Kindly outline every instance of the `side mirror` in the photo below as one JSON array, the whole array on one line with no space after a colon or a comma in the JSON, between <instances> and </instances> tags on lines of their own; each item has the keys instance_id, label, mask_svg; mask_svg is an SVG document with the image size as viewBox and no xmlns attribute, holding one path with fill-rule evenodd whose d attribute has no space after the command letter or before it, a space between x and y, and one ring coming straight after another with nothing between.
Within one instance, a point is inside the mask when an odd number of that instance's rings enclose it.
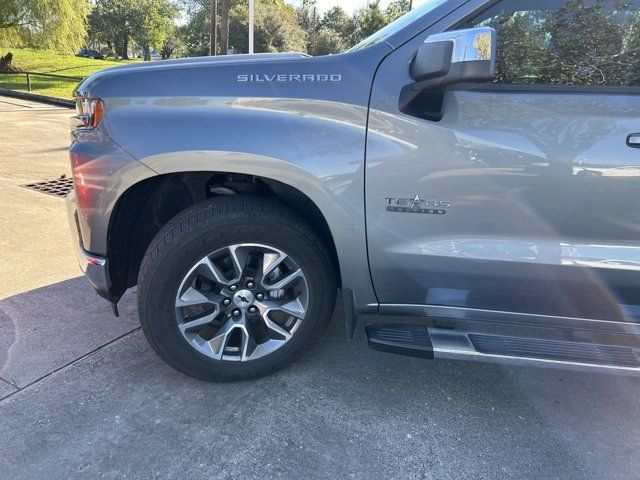
<instances>
[{"instance_id":1,"label":"side mirror","mask_svg":"<svg viewBox=\"0 0 640 480\"><path fill-rule=\"evenodd\" d=\"M490 81L494 78L495 68L496 31L488 26L476 28L446 32L429 36L418 50L410 66L410 73L417 83L412 85L412 90L435 90L459 83L482 83Z\"/></svg>"}]
</instances>

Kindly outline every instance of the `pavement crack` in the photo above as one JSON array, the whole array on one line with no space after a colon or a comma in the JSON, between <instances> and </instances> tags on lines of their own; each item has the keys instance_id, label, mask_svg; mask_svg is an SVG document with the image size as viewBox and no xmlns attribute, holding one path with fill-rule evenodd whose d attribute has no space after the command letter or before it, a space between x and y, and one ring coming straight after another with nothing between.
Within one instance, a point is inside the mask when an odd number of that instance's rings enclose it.
<instances>
[{"instance_id":1,"label":"pavement crack","mask_svg":"<svg viewBox=\"0 0 640 480\"><path fill-rule=\"evenodd\" d=\"M18 385L13 381L5 378L4 377L0 377L0 381L2 381L17 389L19 389Z\"/></svg>"},{"instance_id":2,"label":"pavement crack","mask_svg":"<svg viewBox=\"0 0 640 480\"><path fill-rule=\"evenodd\" d=\"M0 403L17 394L35 385L57 373L82 361L90 357L116 342L140 330L142 327L137 327L129 331L92 350L81 356L59 367L29 383L23 387L19 387L10 382L6 382L18 389L0 399Z\"/></svg>"}]
</instances>

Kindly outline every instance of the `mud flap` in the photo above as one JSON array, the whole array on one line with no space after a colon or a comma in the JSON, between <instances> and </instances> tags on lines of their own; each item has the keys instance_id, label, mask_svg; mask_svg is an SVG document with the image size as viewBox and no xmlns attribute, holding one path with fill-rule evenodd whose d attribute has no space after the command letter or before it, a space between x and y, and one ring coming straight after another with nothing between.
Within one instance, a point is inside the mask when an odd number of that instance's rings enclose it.
<instances>
[{"instance_id":1,"label":"mud flap","mask_svg":"<svg viewBox=\"0 0 640 480\"><path fill-rule=\"evenodd\" d=\"M345 325L345 331L347 340L352 341L354 337L355 330L357 325L357 314L355 308L355 298L353 290L349 288L342 288L343 301L343 305Z\"/></svg>"}]
</instances>

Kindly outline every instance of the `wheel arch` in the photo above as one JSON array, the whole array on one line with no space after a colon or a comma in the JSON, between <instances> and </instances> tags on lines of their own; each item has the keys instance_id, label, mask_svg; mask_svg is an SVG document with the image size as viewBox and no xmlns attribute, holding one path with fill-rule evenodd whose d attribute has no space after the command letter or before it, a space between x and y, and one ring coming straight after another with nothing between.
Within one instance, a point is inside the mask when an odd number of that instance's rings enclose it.
<instances>
[{"instance_id":1,"label":"wheel arch","mask_svg":"<svg viewBox=\"0 0 640 480\"><path fill-rule=\"evenodd\" d=\"M340 287L342 283L342 270L335 239L326 214L308 194L290 184L271 177L235 171L188 170L162 173L142 180L132 185L118 198L109 221L107 251L110 278L114 297L119 298L126 289L136 284L138 272L146 249L159 230L175 215L194 204L217 195L234 194L248 194L275 199L295 211L307 220L326 246L334 262Z\"/></svg>"}]
</instances>

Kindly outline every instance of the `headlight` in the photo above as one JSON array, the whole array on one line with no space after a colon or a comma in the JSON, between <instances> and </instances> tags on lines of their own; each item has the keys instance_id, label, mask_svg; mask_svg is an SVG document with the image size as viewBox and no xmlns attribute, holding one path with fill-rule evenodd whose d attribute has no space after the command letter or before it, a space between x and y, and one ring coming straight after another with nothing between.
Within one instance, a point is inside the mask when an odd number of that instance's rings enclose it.
<instances>
[{"instance_id":1,"label":"headlight","mask_svg":"<svg viewBox=\"0 0 640 480\"><path fill-rule=\"evenodd\" d=\"M96 98L76 97L76 107L77 115L76 117L78 121L77 128L92 129L98 125L104 113L104 104L102 99Z\"/></svg>"}]
</instances>

